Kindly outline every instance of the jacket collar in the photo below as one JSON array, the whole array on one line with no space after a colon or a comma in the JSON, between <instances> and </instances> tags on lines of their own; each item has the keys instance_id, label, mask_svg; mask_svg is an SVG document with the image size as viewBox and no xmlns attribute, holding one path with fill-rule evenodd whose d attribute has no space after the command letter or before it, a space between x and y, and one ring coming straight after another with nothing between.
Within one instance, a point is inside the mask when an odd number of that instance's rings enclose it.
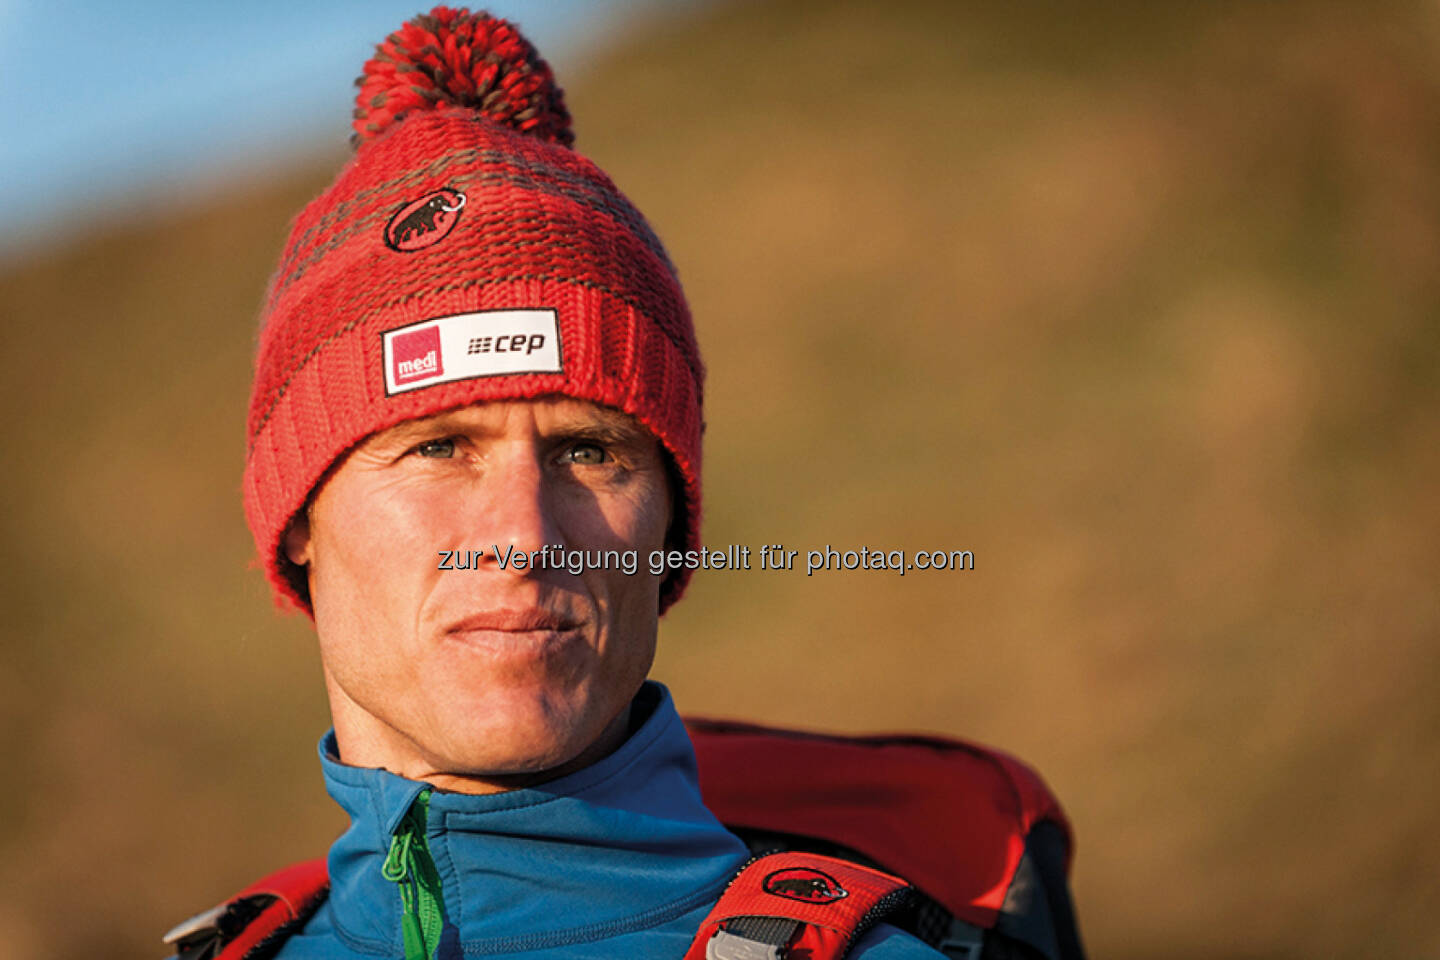
<instances>
[{"instance_id":1,"label":"jacket collar","mask_svg":"<svg viewBox=\"0 0 1440 960\"><path fill-rule=\"evenodd\" d=\"M479 796L434 790L430 798L427 838L442 884L447 922L468 953L508 952L582 941L657 925L714 899L748 854L743 844L721 825L701 802L693 747L665 687L648 681L637 697L637 709L650 708L649 716L618 750L587 768L532 788ZM380 874L396 826L426 785L379 769L352 767L339 761L333 730L320 739L320 754L328 792L351 817L351 826L333 845L328 859L332 886L330 908L338 934L354 948L375 953L396 952L401 942L399 889Z\"/></svg>"}]
</instances>

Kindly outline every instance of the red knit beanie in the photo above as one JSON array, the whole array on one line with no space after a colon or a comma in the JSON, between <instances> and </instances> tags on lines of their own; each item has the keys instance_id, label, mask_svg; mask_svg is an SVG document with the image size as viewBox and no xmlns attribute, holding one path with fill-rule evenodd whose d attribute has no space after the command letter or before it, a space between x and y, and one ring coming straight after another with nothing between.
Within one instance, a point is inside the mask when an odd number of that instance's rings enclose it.
<instances>
[{"instance_id":1,"label":"red knit beanie","mask_svg":"<svg viewBox=\"0 0 1440 960\"><path fill-rule=\"evenodd\" d=\"M305 574L283 554L283 534L332 464L365 437L400 422L483 401L560 395L594 402L631 414L658 436L676 468L678 542L699 546L702 367L690 316L674 267L643 217L598 167L571 149L570 118L549 67L510 23L487 14L438 7L391 34L365 66L355 111L356 153L329 188L305 208L295 222L264 306L249 417L244 496L248 522L276 596L311 612ZM678 599L689 576L684 569L673 571L661 587L661 610Z\"/></svg>"}]
</instances>

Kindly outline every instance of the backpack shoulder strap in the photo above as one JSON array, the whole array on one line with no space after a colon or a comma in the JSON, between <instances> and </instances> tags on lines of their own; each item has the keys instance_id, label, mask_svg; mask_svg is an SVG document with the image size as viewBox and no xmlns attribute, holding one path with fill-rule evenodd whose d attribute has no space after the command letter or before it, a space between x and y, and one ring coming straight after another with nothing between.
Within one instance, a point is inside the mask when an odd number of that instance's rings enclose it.
<instances>
[{"instance_id":1,"label":"backpack shoulder strap","mask_svg":"<svg viewBox=\"0 0 1440 960\"><path fill-rule=\"evenodd\" d=\"M273 955L286 938L303 924L323 902L329 890L327 862L323 857L289 866L258 881L225 902L178 925L164 936L163 941L175 949L178 960L260 960Z\"/></svg>"},{"instance_id":2,"label":"backpack shoulder strap","mask_svg":"<svg viewBox=\"0 0 1440 960\"><path fill-rule=\"evenodd\" d=\"M769 835L817 838L865 855L868 860L901 873L955 916L982 929L994 928L1004 912L1006 896L1023 867L1028 837L1043 823L1057 836L1058 870L1062 884L1074 849L1070 826L1059 804L1042 779L1031 768L1005 753L956 739L910 735L844 736L811 733L739 722L685 718L697 753L702 793L707 806L729 829Z\"/></svg>"},{"instance_id":3,"label":"backpack shoulder strap","mask_svg":"<svg viewBox=\"0 0 1440 960\"><path fill-rule=\"evenodd\" d=\"M731 882L701 926L684 960L777 960L786 955L816 960L842 960L857 938L890 912L908 901L910 887L905 881L881 871L832 857L792 851L761 856L748 862Z\"/></svg>"},{"instance_id":4,"label":"backpack shoulder strap","mask_svg":"<svg viewBox=\"0 0 1440 960\"><path fill-rule=\"evenodd\" d=\"M1049 960L1079 960L1084 956L1067 883L1074 838L1060 804L1036 771L1008 754L959 739L911 735L853 736L823 734L730 721L686 718L697 755L702 794L708 808L755 851L784 848L844 857L902 875L916 887L913 907L891 921L953 957L1008 956L1008 946L990 947L991 941L1016 941Z\"/></svg>"}]
</instances>

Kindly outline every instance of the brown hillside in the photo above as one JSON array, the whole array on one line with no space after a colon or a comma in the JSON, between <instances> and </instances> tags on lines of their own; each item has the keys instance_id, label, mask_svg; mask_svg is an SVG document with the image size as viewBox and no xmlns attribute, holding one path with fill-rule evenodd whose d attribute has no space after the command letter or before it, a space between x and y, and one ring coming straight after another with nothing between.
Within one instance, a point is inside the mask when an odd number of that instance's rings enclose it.
<instances>
[{"instance_id":1,"label":"brown hillside","mask_svg":"<svg viewBox=\"0 0 1440 960\"><path fill-rule=\"evenodd\" d=\"M966 3L774 2L722 5L694 19L658 22L566 85L582 151L602 164L658 228L685 277L707 362L706 543L973 550L973 572L703 573L665 623L657 672L687 710L830 728L935 730L1000 745L1037 765L1068 806L1080 837L1073 886L1094 957L1440 956L1440 839L1432 814L1440 785L1440 161L1440 28L1433 5ZM307 621L275 617L251 556L238 493L255 310L290 217L332 169L295 171L176 217L105 230L0 273L9 336L0 358L4 395L6 664L0 674L0 741L9 774L0 812L0 940L12 956L158 957L160 931L278 865L323 851L341 823L321 789L312 746L328 721Z\"/></svg>"}]
</instances>

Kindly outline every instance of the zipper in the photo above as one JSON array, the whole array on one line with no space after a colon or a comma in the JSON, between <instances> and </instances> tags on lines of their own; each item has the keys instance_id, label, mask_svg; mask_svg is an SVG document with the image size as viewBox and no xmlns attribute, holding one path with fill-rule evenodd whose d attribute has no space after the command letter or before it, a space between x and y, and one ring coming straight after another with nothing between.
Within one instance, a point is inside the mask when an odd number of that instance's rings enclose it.
<instances>
[{"instance_id":1,"label":"zipper","mask_svg":"<svg viewBox=\"0 0 1440 960\"><path fill-rule=\"evenodd\" d=\"M444 909L439 875L429 851L426 830L431 790L427 789L419 794L396 828L390 847L382 867L384 878L397 884L402 904L401 930L406 960L431 960L437 948L444 921Z\"/></svg>"}]
</instances>

